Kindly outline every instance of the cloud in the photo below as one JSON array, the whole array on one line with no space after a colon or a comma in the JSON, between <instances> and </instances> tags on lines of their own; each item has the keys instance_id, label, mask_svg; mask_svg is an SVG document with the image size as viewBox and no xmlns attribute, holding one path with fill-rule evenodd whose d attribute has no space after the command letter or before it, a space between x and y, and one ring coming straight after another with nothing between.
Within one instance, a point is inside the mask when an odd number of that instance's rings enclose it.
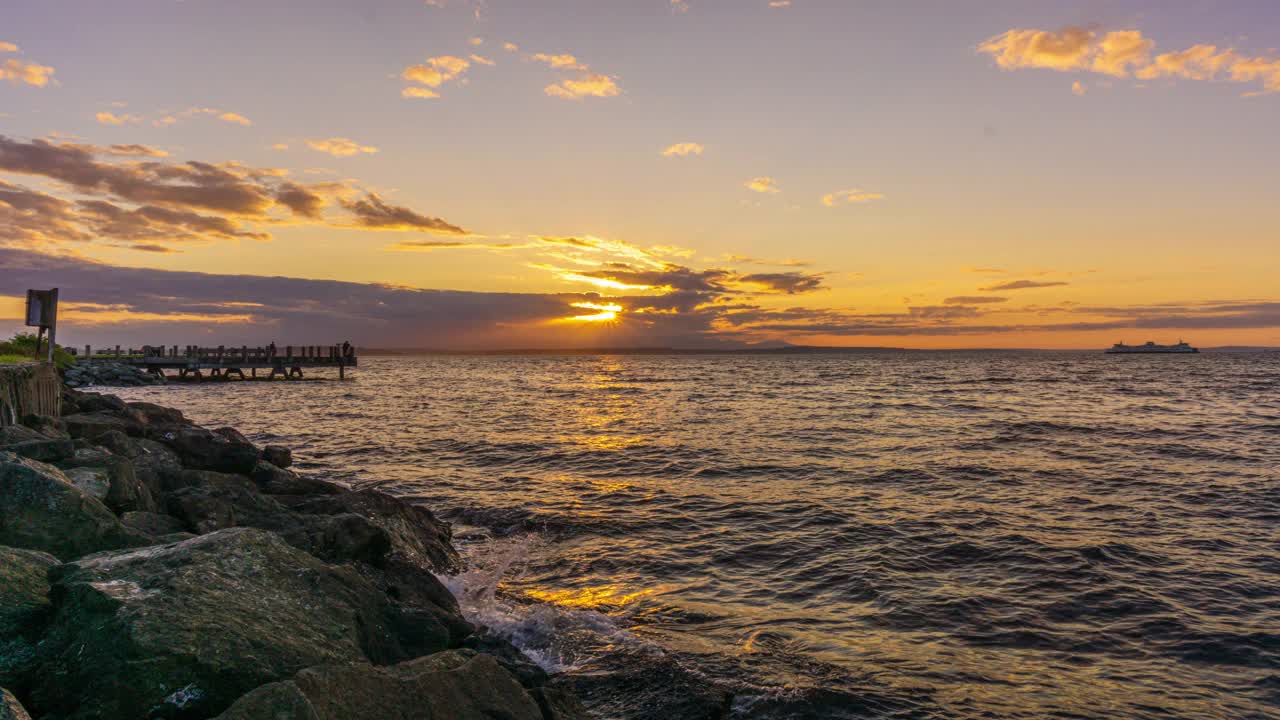
<instances>
[{"instance_id":1,"label":"cloud","mask_svg":"<svg viewBox=\"0 0 1280 720\"><path fill-rule=\"evenodd\" d=\"M587 66L579 61L573 54L554 54L538 53L531 56L532 59L544 63L553 68L558 69L587 70Z\"/></svg>"},{"instance_id":2,"label":"cloud","mask_svg":"<svg viewBox=\"0 0 1280 720\"><path fill-rule=\"evenodd\" d=\"M1017 280L979 289L986 292L1052 287L1069 285L1069 282L1059 281L1045 281Z\"/></svg>"},{"instance_id":3,"label":"cloud","mask_svg":"<svg viewBox=\"0 0 1280 720\"><path fill-rule=\"evenodd\" d=\"M510 42L504 42L503 49L508 52L519 52L519 47L516 43Z\"/></svg>"},{"instance_id":4,"label":"cloud","mask_svg":"<svg viewBox=\"0 0 1280 720\"><path fill-rule=\"evenodd\" d=\"M425 63L407 66L400 75L405 81L418 84L418 86L409 86L401 90L402 97L417 98L434 98L440 95L431 89L439 88L446 83L456 80L471 66L471 61L465 58L449 55L429 57Z\"/></svg>"},{"instance_id":5,"label":"cloud","mask_svg":"<svg viewBox=\"0 0 1280 720\"><path fill-rule=\"evenodd\" d=\"M1078 96L1084 96L1087 92L1087 88L1084 84L1077 80L1073 82L1071 87L1072 93Z\"/></svg>"},{"instance_id":6,"label":"cloud","mask_svg":"<svg viewBox=\"0 0 1280 720\"><path fill-rule=\"evenodd\" d=\"M566 79L559 82L545 87L544 91L547 95L564 99L577 100L589 97L613 97L619 95L621 91L612 78L601 74L590 74L578 79Z\"/></svg>"},{"instance_id":7,"label":"cloud","mask_svg":"<svg viewBox=\"0 0 1280 720\"><path fill-rule=\"evenodd\" d=\"M472 62L487 66L494 66L498 63L492 59L476 54L472 54L468 56Z\"/></svg>"},{"instance_id":8,"label":"cloud","mask_svg":"<svg viewBox=\"0 0 1280 720\"><path fill-rule=\"evenodd\" d=\"M1231 48L1220 48L1211 44L1198 44L1184 50L1164 53L1151 57L1157 44L1135 29L1104 32L1078 27L1069 27L1056 32L1030 29L1013 29L985 41L978 46L978 51L990 55L1003 70L1040 68L1068 72L1076 71L1098 73L1114 77L1136 77L1140 79L1177 78L1201 81L1225 81L1237 83L1258 83L1262 89L1246 95L1280 92L1280 55L1250 55ZM1076 94L1084 94L1083 85L1072 86Z\"/></svg>"},{"instance_id":9,"label":"cloud","mask_svg":"<svg viewBox=\"0 0 1280 720\"><path fill-rule=\"evenodd\" d=\"M313 224L337 228L408 229L461 234L462 230L451 223L404 208L388 205L371 193L363 200L353 200L361 191L348 182L303 183L288 179L284 171L229 162L167 161L165 151L143 145L98 146L38 139L24 142L0 135L0 172L52 180L60 190L58 196L5 182L2 186L6 198L0 211L0 244L51 245L97 241L107 244L143 242L149 244L204 242L229 239L269 239L264 227L286 223ZM325 214L333 199L342 212Z\"/></svg>"},{"instance_id":10,"label":"cloud","mask_svg":"<svg viewBox=\"0 0 1280 720\"><path fill-rule=\"evenodd\" d=\"M769 0L768 6L772 8L784 8L792 6L792 0Z\"/></svg>"},{"instance_id":11,"label":"cloud","mask_svg":"<svg viewBox=\"0 0 1280 720\"><path fill-rule=\"evenodd\" d=\"M14 58L8 58L0 62L0 80L6 80L13 84L23 84L34 87L45 87L53 82L54 68L36 63ZM15 43L0 41L0 53L17 53L21 50Z\"/></svg>"},{"instance_id":12,"label":"cloud","mask_svg":"<svg viewBox=\"0 0 1280 720\"><path fill-rule=\"evenodd\" d=\"M342 201L343 206L353 213L358 227L383 230L422 231L450 234L466 234L466 231L441 219L420 214L408 208L386 204L377 194L368 193L364 199L352 201Z\"/></svg>"},{"instance_id":13,"label":"cloud","mask_svg":"<svg viewBox=\"0 0 1280 720\"><path fill-rule=\"evenodd\" d=\"M439 94L425 87L420 87L411 86L401 89L401 96L407 98L430 99L440 98Z\"/></svg>"},{"instance_id":14,"label":"cloud","mask_svg":"<svg viewBox=\"0 0 1280 720\"><path fill-rule=\"evenodd\" d=\"M329 154L335 157L347 157L363 153L368 154L378 153L378 147L363 145L348 138L335 137L326 139L307 139L306 143L311 149Z\"/></svg>"},{"instance_id":15,"label":"cloud","mask_svg":"<svg viewBox=\"0 0 1280 720\"><path fill-rule=\"evenodd\" d=\"M681 142L669 146L662 151L662 156L667 157L682 157L692 155L702 155L704 151L704 146L698 143L690 142Z\"/></svg>"},{"instance_id":16,"label":"cloud","mask_svg":"<svg viewBox=\"0 0 1280 720\"><path fill-rule=\"evenodd\" d=\"M751 179L745 183L745 187L755 192L773 194L781 191L776 185L775 179L767 176L762 176Z\"/></svg>"},{"instance_id":17,"label":"cloud","mask_svg":"<svg viewBox=\"0 0 1280 720\"><path fill-rule=\"evenodd\" d=\"M481 37L473 37L468 40L470 45L475 46L479 46L484 43L484 39Z\"/></svg>"},{"instance_id":18,"label":"cloud","mask_svg":"<svg viewBox=\"0 0 1280 720\"><path fill-rule=\"evenodd\" d=\"M1000 303L1006 302L1008 298L996 296L953 296L943 300L944 305L974 305Z\"/></svg>"},{"instance_id":19,"label":"cloud","mask_svg":"<svg viewBox=\"0 0 1280 720\"><path fill-rule=\"evenodd\" d=\"M158 127L166 127L174 125L183 120L204 116L214 117L223 122L245 126L251 126L253 122L242 114L211 107L191 107L179 112L164 114L152 123Z\"/></svg>"},{"instance_id":20,"label":"cloud","mask_svg":"<svg viewBox=\"0 0 1280 720\"><path fill-rule=\"evenodd\" d=\"M807 267L813 265L812 261L792 258L778 259L760 258L749 256L730 254L723 257L729 263L769 266L798 267Z\"/></svg>"},{"instance_id":21,"label":"cloud","mask_svg":"<svg viewBox=\"0 0 1280 720\"><path fill-rule=\"evenodd\" d=\"M839 204L859 204L881 199L884 197L882 193L857 189L852 189L834 192L826 195L822 198L822 203L828 207L834 207Z\"/></svg>"},{"instance_id":22,"label":"cloud","mask_svg":"<svg viewBox=\"0 0 1280 720\"><path fill-rule=\"evenodd\" d=\"M106 125L120 126L126 124L135 124L141 121L140 117L128 114L123 114L117 115L111 112L105 111L96 113L95 118L98 123Z\"/></svg>"}]
</instances>

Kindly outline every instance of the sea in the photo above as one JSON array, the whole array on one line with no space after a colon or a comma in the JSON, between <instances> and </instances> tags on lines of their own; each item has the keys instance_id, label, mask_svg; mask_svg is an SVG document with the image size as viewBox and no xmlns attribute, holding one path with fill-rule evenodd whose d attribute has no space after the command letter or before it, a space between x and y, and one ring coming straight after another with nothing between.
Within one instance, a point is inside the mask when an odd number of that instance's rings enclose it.
<instances>
[{"instance_id":1,"label":"sea","mask_svg":"<svg viewBox=\"0 0 1280 720\"><path fill-rule=\"evenodd\" d=\"M468 568L446 580L474 621L509 639L540 664L571 683L600 720L852 718L1004 719L1085 718L1224 720L1280 719L1280 353L1118 356L1097 353L869 351L831 354L436 355L365 358L347 381L211 382L113 390L125 398L176 406L201 425L236 427L258 442L290 445L303 473L413 498L450 522Z\"/></svg>"}]
</instances>

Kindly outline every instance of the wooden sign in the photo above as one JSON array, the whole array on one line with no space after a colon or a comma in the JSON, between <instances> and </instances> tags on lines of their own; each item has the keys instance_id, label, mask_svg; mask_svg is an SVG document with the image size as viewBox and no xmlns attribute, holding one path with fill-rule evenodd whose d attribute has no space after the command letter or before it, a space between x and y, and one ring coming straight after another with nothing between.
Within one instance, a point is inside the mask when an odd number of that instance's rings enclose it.
<instances>
[{"instance_id":1,"label":"wooden sign","mask_svg":"<svg viewBox=\"0 0 1280 720\"><path fill-rule=\"evenodd\" d=\"M58 297L58 288L48 290L28 290L26 305L26 325L34 327L51 328L55 326Z\"/></svg>"}]
</instances>

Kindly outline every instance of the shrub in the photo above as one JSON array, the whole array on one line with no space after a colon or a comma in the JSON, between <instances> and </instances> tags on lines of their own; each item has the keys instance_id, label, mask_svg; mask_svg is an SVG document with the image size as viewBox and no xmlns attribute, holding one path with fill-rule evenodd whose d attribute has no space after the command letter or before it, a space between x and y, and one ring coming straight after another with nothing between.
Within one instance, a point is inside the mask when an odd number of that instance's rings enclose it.
<instances>
[{"instance_id":1,"label":"shrub","mask_svg":"<svg viewBox=\"0 0 1280 720\"><path fill-rule=\"evenodd\" d=\"M9 364L34 361L35 357L37 334L20 332L8 340L0 342L0 364ZM60 346L55 346L54 357L54 362L59 369L63 369L75 363L75 358L68 353ZM44 359L45 355L42 351L40 359ZM42 349L46 348L46 345L42 344Z\"/></svg>"}]
</instances>

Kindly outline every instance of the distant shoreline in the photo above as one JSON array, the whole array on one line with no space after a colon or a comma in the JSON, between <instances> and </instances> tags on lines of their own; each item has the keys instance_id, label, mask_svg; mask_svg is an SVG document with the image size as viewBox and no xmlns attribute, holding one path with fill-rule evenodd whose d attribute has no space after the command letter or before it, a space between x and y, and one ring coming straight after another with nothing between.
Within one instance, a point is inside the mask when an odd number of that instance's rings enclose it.
<instances>
[{"instance_id":1,"label":"distant shoreline","mask_svg":"<svg viewBox=\"0 0 1280 720\"><path fill-rule=\"evenodd\" d=\"M925 349L882 346L863 347L809 346L790 346L774 348L684 348L662 347L614 348L566 348L544 349L533 348L487 349L375 348L358 347L361 356L381 357L439 355L461 356L488 355L751 355L867 354L888 352L930 354L985 353L1024 353L1028 354L1063 353L1103 354L1103 349L979 348L953 348ZM1200 348L1200 353L1267 353L1280 352L1280 347L1224 346Z\"/></svg>"}]
</instances>

